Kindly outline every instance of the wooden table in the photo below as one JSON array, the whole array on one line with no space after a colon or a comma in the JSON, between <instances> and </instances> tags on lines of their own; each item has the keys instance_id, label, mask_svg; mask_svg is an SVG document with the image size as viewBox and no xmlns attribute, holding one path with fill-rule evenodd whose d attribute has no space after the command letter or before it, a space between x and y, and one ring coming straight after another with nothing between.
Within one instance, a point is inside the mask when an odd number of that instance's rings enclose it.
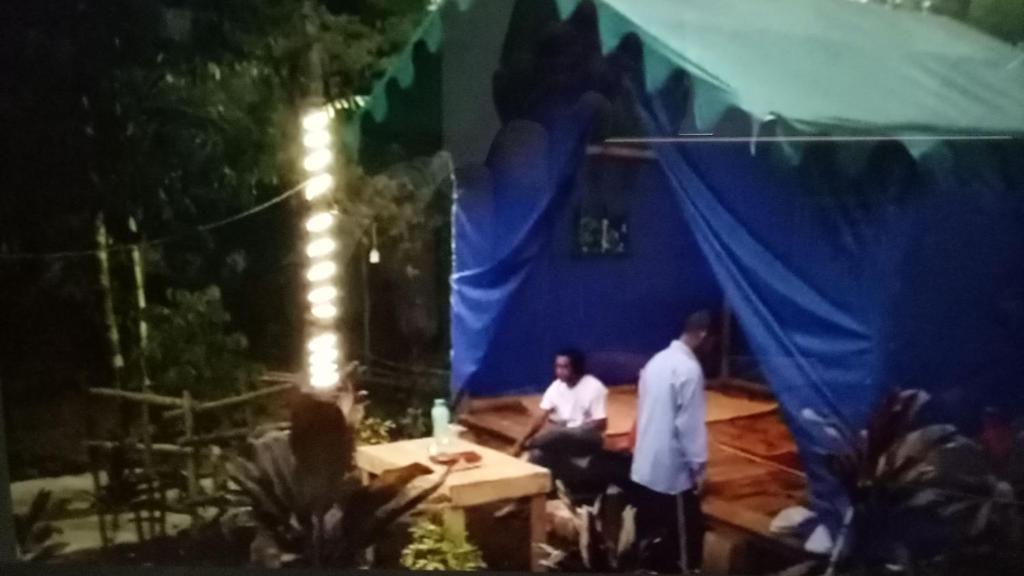
<instances>
[{"instance_id":1,"label":"wooden table","mask_svg":"<svg viewBox=\"0 0 1024 576\"><path fill-rule=\"evenodd\" d=\"M452 472L439 492L448 498L451 504L445 515L445 527L453 536L464 537L466 528L465 509L472 507L510 500L528 500L530 519L530 549L531 565L534 570L539 570L539 545L546 542L545 515L546 494L551 490L551 476L548 470L491 449L462 440L455 440L454 451L473 450L482 456L481 465L475 468ZM385 444L359 447L356 453L356 465L366 476L376 476L386 471L419 462L432 468L439 474L443 468L430 462L428 454L431 439L425 438ZM425 477L424 484L433 481L430 477Z\"/></svg>"}]
</instances>

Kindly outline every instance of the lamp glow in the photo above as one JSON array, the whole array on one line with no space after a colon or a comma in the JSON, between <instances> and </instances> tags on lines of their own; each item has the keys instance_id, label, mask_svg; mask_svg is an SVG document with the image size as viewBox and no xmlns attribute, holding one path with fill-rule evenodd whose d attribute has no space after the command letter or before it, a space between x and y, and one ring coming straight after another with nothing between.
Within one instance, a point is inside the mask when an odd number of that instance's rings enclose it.
<instances>
[{"instance_id":1,"label":"lamp glow","mask_svg":"<svg viewBox=\"0 0 1024 576\"><path fill-rule=\"evenodd\" d=\"M370 251L369 256L369 262L372 264L378 264L381 259L380 251L375 248Z\"/></svg>"},{"instance_id":2,"label":"lamp glow","mask_svg":"<svg viewBox=\"0 0 1024 576\"><path fill-rule=\"evenodd\" d=\"M332 286L323 286L309 291L308 298L309 302L313 304L324 304L332 301L338 296L338 292L336 288Z\"/></svg>"},{"instance_id":3,"label":"lamp glow","mask_svg":"<svg viewBox=\"0 0 1024 576\"><path fill-rule=\"evenodd\" d=\"M309 172L317 172L323 170L333 162L333 154L328 150L324 149L320 149L314 151L307 155L303 162L303 167Z\"/></svg>"},{"instance_id":4,"label":"lamp glow","mask_svg":"<svg viewBox=\"0 0 1024 576\"><path fill-rule=\"evenodd\" d=\"M339 357L339 352L335 349L329 349L315 352L309 358L310 365L314 368L329 365L335 365Z\"/></svg>"},{"instance_id":5,"label":"lamp glow","mask_svg":"<svg viewBox=\"0 0 1024 576\"><path fill-rule=\"evenodd\" d=\"M336 334L329 332L325 332L313 338L309 341L307 346L311 353L325 350L332 350L337 348L338 338Z\"/></svg>"},{"instance_id":6,"label":"lamp glow","mask_svg":"<svg viewBox=\"0 0 1024 576\"><path fill-rule=\"evenodd\" d=\"M334 276L337 272L337 267L335 263L331 261L324 261L314 264L307 272L307 278L311 283L321 282Z\"/></svg>"},{"instance_id":7,"label":"lamp glow","mask_svg":"<svg viewBox=\"0 0 1024 576\"><path fill-rule=\"evenodd\" d=\"M307 255L311 258L319 258L330 254L334 252L336 248L336 244L331 238L321 238L311 242L307 247L306 250Z\"/></svg>"},{"instance_id":8,"label":"lamp glow","mask_svg":"<svg viewBox=\"0 0 1024 576\"><path fill-rule=\"evenodd\" d=\"M316 233L323 232L330 228L334 221L333 215L328 212L320 212L310 217L306 222L305 226L307 230L312 233Z\"/></svg>"},{"instance_id":9,"label":"lamp glow","mask_svg":"<svg viewBox=\"0 0 1024 576\"><path fill-rule=\"evenodd\" d=\"M312 178L306 183L305 190L305 196L307 200L313 200L330 191L334 185L334 179L331 174L323 173Z\"/></svg>"},{"instance_id":10,"label":"lamp glow","mask_svg":"<svg viewBox=\"0 0 1024 576\"><path fill-rule=\"evenodd\" d=\"M340 378L339 374L336 372L331 373L317 373L313 374L310 380L311 386L318 389L324 389L331 388L339 382Z\"/></svg>"},{"instance_id":11,"label":"lamp glow","mask_svg":"<svg viewBox=\"0 0 1024 576\"><path fill-rule=\"evenodd\" d=\"M321 130L327 127L330 119L328 112L322 109L310 112L303 118L302 123L303 128L308 131Z\"/></svg>"},{"instance_id":12,"label":"lamp glow","mask_svg":"<svg viewBox=\"0 0 1024 576\"><path fill-rule=\"evenodd\" d=\"M331 201L329 194L336 184L330 169L335 160L332 146L331 119L335 112L329 107L317 107L310 110L301 120L303 131L302 143L307 153L301 164L311 177L304 185L304 194L309 203L310 214L303 225L308 235L305 251L311 261L305 275L311 285L307 298L309 302L309 328L314 336L307 343L308 352L307 367L308 384L313 388L323 390L335 387L341 379L338 365L341 355L339 348L340 338L334 330L325 330L339 314L338 304L339 290L332 280L339 274L339 267L330 257L339 247L331 232L337 218L330 212Z\"/></svg>"},{"instance_id":13,"label":"lamp glow","mask_svg":"<svg viewBox=\"0 0 1024 576\"><path fill-rule=\"evenodd\" d=\"M322 304L317 304L311 308L311 314L318 319L323 320L329 320L337 317L338 313L337 307L328 303L324 303Z\"/></svg>"},{"instance_id":14,"label":"lamp glow","mask_svg":"<svg viewBox=\"0 0 1024 576\"><path fill-rule=\"evenodd\" d=\"M306 133L303 137L303 145L309 149L317 149L326 148L332 141L330 133L325 130L314 130Z\"/></svg>"}]
</instances>

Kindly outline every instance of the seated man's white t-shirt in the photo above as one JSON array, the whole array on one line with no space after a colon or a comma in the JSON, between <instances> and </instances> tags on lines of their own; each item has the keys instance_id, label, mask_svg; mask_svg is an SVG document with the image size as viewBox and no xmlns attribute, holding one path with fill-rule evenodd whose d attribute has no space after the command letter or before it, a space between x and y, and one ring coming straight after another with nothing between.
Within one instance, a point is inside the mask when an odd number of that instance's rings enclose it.
<instances>
[{"instance_id":1,"label":"seated man's white t-shirt","mask_svg":"<svg viewBox=\"0 0 1024 576\"><path fill-rule=\"evenodd\" d=\"M572 387L562 380L555 380L548 388L543 396L540 406L543 411L552 411L551 420L558 424L571 428L576 428L590 422L607 418L606 406L608 391L601 381L591 375L585 375Z\"/></svg>"}]
</instances>

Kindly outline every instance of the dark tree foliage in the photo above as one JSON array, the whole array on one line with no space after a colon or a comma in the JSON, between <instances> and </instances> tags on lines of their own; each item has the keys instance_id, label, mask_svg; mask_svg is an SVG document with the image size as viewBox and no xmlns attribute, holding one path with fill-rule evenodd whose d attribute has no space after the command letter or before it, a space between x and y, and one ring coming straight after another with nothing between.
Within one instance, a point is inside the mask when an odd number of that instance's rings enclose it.
<instances>
[{"instance_id":1,"label":"dark tree foliage","mask_svg":"<svg viewBox=\"0 0 1024 576\"><path fill-rule=\"evenodd\" d=\"M170 237L144 251L150 304L163 305L169 289L197 290L218 284L233 320L269 364L288 362L297 344L286 341L300 319L299 263L294 254L297 215L288 203L211 233L196 234L197 226L231 216L272 198L299 182L296 122L308 85L306 65L310 45L319 40L327 56L324 82L331 99L365 93L418 22L425 0L328 2L318 5L319 28L310 33L299 0L104 0L14 0L0 19L0 56L4 79L0 93L0 123L5 127L0 184L0 379L12 405L50 391L110 384L96 258L88 256L22 258L15 255L95 250L95 217L103 213L114 244ZM115 300L129 349L134 329L132 273L127 251L111 252ZM129 217L139 222L138 236L127 229Z\"/></svg>"}]
</instances>

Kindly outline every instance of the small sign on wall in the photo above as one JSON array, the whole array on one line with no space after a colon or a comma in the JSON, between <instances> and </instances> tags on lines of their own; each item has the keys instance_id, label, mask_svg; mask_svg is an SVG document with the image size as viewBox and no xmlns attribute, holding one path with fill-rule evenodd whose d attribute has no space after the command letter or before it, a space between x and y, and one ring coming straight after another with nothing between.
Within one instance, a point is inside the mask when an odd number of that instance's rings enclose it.
<instances>
[{"instance_id":1,"label":"small sign on wall","mask_svg":"<svg viewBox=\"0 0 1024 576\"><path fill-rule=\"evenodd\" d=\"M629 232L628 223L626 217L601 216L579 212L576 219L575 228L575 255L585 257L608 256L623 256L629 253Z\"/></svg>"}]
</instances>

